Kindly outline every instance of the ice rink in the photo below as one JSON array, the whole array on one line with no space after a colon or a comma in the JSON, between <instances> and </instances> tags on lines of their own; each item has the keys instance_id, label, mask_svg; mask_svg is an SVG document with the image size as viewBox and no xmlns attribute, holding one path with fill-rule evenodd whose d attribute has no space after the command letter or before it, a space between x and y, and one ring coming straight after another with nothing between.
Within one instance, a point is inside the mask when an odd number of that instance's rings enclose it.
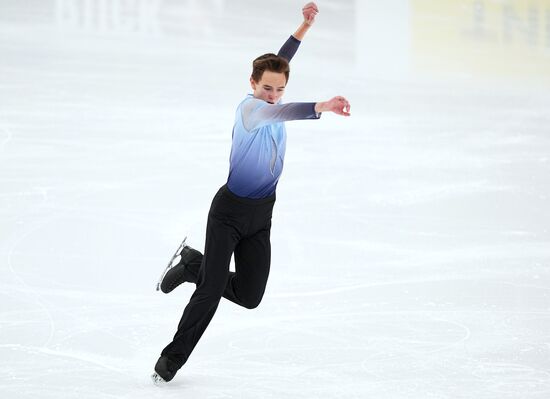
<instances>
[{"instance_id":1,"label":"ice rink","mask_svg":"<svg viewBox=\"0 0 550 399\"><path fill-rule=\"evenodd\" d=\"M0 0L0 398L238 398L545 399L550 397L550 8L549 0L318 0L320 13L291 64L291 75L283 101L323 101L344 94L352 104L350 119L325 113L319 121L287 122L287 152L273 217L271 274L263 303L251 311L224 300L189 361L166 387L154 387L149 377L162 348L171 340L194 286L186 284L168 295L154 291L157 279L184 235L195 248L203 249L207 214L213 196L227 178L235 108L248 92L252 58L277 50L301 22L303 1L215 0Z\"/></svg>"}]
</instances>

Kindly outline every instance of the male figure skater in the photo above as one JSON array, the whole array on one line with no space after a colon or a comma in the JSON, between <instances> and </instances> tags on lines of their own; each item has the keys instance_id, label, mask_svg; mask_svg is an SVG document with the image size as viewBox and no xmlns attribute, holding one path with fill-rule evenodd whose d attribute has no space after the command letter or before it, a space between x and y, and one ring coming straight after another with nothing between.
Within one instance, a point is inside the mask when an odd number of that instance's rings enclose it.
<instances>
[{"instance_id":1,"label":"male figure skater","mask_svg":"<svg viewBox=\"0 0 550 399\"><path fill-rule=\"evenodd\" d=\"M325 102L295 103L281 104L280 100L285 90L289 75L289 62L296 52L305 34L314 22L318 9L315 3L307 3L302 10L304 20L295 33L284 44L277 55L270 53L262 55L253 61L253 69L250 81L253 93L248 95L239 105L236 112L230 159L230 168L227 183L221 187L213 199L208 216L204 254L182 243L175 256L181 256L179 263L168 270L161 280L160 287L166 294L185 281L195 283L196 289L185 309L172 342L165 347L155 366L153 381L158 384L170 381L185 363L211 320L222 296L238 305L251 309L257 307L263 296L270 268L270 230L277 183L282 172L286 141L285 120L319 119L322 112L331 112L349 117L350 105L344 97L335 97ZM229 272L231 255L235 257L235 272Z\"/></svg>"}]
</instances>

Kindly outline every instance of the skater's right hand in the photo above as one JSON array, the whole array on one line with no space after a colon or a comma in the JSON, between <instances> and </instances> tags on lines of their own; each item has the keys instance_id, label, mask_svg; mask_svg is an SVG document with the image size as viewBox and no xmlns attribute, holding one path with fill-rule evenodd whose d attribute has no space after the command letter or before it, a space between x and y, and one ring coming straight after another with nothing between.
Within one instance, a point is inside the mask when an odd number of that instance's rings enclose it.
<instances>
[{"instance_id":1,"label":"skater's right hand","mask_svg":"<svg viewBox=\"0 0 550 399\"><path fill-rule=\"evenodd\" d=\"M311 3L308 3L303 7L302 12L304 18L304 22L308 25L312 25L313 24L315 20L315 16L317 15L319 11L317 5L313 2L309 2Z\"/></svg>"},{"instance_id":2,"label":"skater's right hand","mask_svg":"<svg viewBox=\"0 0 550 399\"><path fill-rule=\"evenodd\" d=\"M341 96L337 96L326 102L320 102L316 103L315 108L315 112L319 113L324 112L333 112L339 115L346 116L350 116L350 104L347 99Z\"/></svg>"}]
</instances>

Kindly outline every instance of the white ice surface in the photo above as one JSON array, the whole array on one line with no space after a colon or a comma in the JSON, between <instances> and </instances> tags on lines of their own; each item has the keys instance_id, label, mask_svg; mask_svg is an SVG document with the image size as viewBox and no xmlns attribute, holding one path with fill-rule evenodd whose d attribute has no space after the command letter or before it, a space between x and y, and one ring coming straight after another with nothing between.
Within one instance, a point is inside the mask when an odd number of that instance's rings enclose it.
<instances>
[{"instance_id":1,"label":"white ice surface","mask_svg":"<svg viewBox=\"0 0 550 399\"><path fill-rule=\"evenodd\" d=\"M249 62L259 54L276 50L300 22L301 1L58 0L38 1L0 0L0 398L478 398L550 398L550 78L550 38L545 34L544 1L530 1L541 23L531 32L533 17L520 1L509 1L511 11L495 1L318 1L321 13L295 58L285 101L318 101L342 94L352 102L352 118L325 114L320 121L289 122L287 155L274 213L272 236L272 271L263 303L255 310L242 309L224 300L187 364L167 387L154 387L148 379L161 349L169 342L193 288L185 285L167 296L154 291L157 277L184 235L199 249L203 246L206 216L212 197L227 176L232 124L236 105L248 92ZM440 46L439 36L452 38L449 46ZM450 50L472 58L451 59ZM428 31L434 25L448 27L444 32Z\"/></svg>"}]
</instances>

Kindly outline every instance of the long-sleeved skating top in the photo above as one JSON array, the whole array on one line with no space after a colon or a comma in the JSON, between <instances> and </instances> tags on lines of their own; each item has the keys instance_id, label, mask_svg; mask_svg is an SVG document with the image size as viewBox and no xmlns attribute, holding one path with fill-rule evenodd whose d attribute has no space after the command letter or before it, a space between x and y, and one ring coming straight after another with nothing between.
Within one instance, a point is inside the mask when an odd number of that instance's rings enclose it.
<instances>
[{"instance_id":1,"label":"long-sleeved skating top","mask_svg":"<svg viewBox=\"0 0 550 399\"><path fill-rule=\"evenodd\" d=\"M239 105L236 112L230 159L230 168L227 185L230 191L239 196L256 199L265 198L275 193L276 187L283 168L286 145L286 131L284 122L290 120L319 119L320 115L315 112L315 103L304 103L272 104L256 98L250 93ZM291 36L282 47L278 54L290 61L298 49L300 41Z\"/></svg>"}]
</instances>

